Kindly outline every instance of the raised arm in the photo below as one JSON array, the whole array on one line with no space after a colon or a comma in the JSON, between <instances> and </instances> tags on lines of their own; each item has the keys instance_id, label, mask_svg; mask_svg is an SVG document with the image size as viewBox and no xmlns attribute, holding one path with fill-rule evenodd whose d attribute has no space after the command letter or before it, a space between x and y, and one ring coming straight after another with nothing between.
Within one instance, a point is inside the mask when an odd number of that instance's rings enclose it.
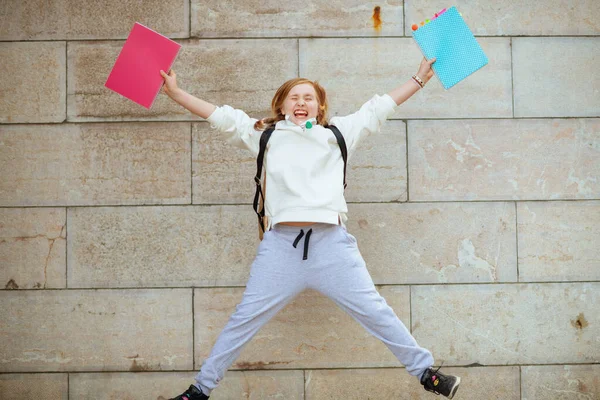
<instances>
[{"instance_id":1,"label":"raised arm","mask_svg":"<svg viewBox=\"0 0 600 400\"><path fill-rule=\"evenodd\" d=\"M160 72L165 81L163 89L169 97L192 113L206 119L215 111L216 106L192 95L177 87L175 71L171 70L167 75L162 69Z\"/></svg>"},{"instance_id":2,"label":"raised arm","mask_svg":"<svg viewBox=\"0 0 600 400\"><path fill-rule=\"evenodd\" d=\"M417 82L416 83L412 77L408 81L392 90L387 94L396 102L396 106L401 104L421 89ZM425 84L430 80L433 75L433 71L431 69L431 64L437 59L433 58L428 61L424 58L423 58L416 76L421 79L424 84Z\"/></svg>"},{"instance_id":3,"label":"raised arm","mask_svg":"<svg viewBox=\"0 0 600 400\"><path fill-rule=\"evenodd\" d=\"M257 120L248 116L244 111L232 108L231 106L225 105L218 107L210 103L200 99L178 88L176 82L176 75L172 69L168 75L161 70L161 74L165 80L164 90L167 95L179 104L194 114L199 116L205 119L209 122L211 127L217 129L228 142L237 147L247 149L256 155L258 154L261 131L257 131L253 128Z\"/></svg>"}]
</instances>

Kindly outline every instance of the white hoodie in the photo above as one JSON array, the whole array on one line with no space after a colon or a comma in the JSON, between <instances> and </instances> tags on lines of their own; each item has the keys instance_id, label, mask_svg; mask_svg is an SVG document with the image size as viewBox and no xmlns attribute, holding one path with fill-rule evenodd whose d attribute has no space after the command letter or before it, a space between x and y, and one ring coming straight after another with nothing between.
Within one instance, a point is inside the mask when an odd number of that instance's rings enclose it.
<instances>
[{"instance_id":1,"label":"white hoodie","mask_svg":"<svg viewBox=\"0 0 600 400\"><path fill-rule=\"evenodd\" d=\"M343 161L337 140L330 130L315 124L309 129L287 120L278 121L267 146L263 170L266 170L266 186L265 215L269 217L269 228L280 222L318 222L334 224L346 222L347 205L344 197L343 178ZM380 130L382 123L394 113L396 102L387 94L382 96L376 95L367 102L356 112L348 116L331 118L329 123L337 127L345 138L349 159L361 139ZM250 150L257 157L259 150L259 143L262 132L254 130L255 120L242 111L225 105L217 108L207 119L211 126L222 132L233 145Z\"/></svg>"}]
</instances>

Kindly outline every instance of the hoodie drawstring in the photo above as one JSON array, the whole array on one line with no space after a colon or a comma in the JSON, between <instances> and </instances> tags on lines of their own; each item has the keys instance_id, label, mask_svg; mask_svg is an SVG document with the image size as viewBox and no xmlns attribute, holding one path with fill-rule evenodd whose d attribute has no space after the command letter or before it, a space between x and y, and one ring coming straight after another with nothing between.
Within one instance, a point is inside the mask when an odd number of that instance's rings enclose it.
<instances>
[{"instance_id":1,"label":"hoodie drawstring","mask_svg":"<svg viewBox=\"0 0 600 400\"><path fill-rule=\"evenodd\" d=\"M303 260L307 260L308 254L308 249L310 237L312 233L312 229L311 229L307 231L304 243L304 247ZM304 235L304 231L301 229L299 234L294 241L293 246L295 248L296 248L298 243Z\"/></svg>"}]
</instances>

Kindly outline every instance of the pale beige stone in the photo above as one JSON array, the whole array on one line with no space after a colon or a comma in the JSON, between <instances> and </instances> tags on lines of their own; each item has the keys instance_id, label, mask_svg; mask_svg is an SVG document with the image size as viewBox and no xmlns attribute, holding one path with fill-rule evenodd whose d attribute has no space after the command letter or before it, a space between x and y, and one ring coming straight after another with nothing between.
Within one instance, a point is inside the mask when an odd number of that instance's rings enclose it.
<instances>
[{"instance_id":1,"label":"pale beige stone","mask_svg":"<svg viewBox=\"0 0 600 400\"><path fill-rule=\"evenodd\" d=\"M68 400L68 378L67 374L0 374L0 398L4 400L38 399L51 400Z\"/></svg>"},{"instance_id":2,"label":"pale beige stone","mask_svg":"<svg viewBox=\"0 0 600 400\"><path fill-rule=\"evenodd\" d=\"M306 372L306 400L342 399L347 400L382 399L407 400L432 400L432 393L426 391L416 378L411 376L403 369L346 369L342 370L315 370ZM443 372L461 377L461 382L455 398L466 399L509 400L520 400L519 375L518 367L453 368L444 366ZM498 384L490 384L496 381Z\"/></svg>"},{"instance_id":3,"label":"pale beige stone","mask_svg":"<svg viewBox=\"0 0 600 400\"><path fill-rule=\"evenodd\" d=\"M288 400L304 400L304 371L229 371L219 385L211 394L210 398L216 400L242 399L255 400L269 399L276 400L283 399Z\"/></svg>"},{"instance_id":4,"label":"pale beige stone","mask_svg":"<svg viewBox=\"0 0 600 400\"><path fill-rule=\"evenodd\" d=\"M578 201L576 202L530 202L518 203L519 281L589 281L600 280L600 201Z\"/></svg>"},{"instance_id":5,"label":"pale beige stone","mask_svg":"<svg viewBox=\"0 0 600 400\"><path fill-rule=\"evenodd\" d=\"M262 328L245 347L240 356L232 365L231 369L272 369L366 367L399 366L399 362L385 345L373 336L328 298L312 290L307 290L298 296ZM196 365L200 365L208 355L217 338L242 298L244 288L216 288L214 289L196 289L194 296ZM388 286L377 289L408 328L410 324L409 288L400 286Z\"/></svg>"},{"instance_id":6,"label":"pale beige stone","mask_svg":"<svg viewBox=\"0 0 600 400\"><path fill-rule=\"evenodd\" d=\"M600 117L600 71L597 66L600 62L600 37L565 38L555 37L544 37L540 38L513 38L514 108L516 117ZM599 23L596 17L595 24ZM596 3L597 11L600 9ZM600 11L596 12L600 17Z\"/></svg>"},{"instance_id":7,"label":"pale beige stone","mask_svg":"<svg viewBox=\"0 0 600 400\"><path fill-rule=\"evenodd\" d=\"M152 399L162 400L171 398L181 393L193 383L196 372L179 372L175 373L161 372L143 372L139 373L70 373L70 398L86 398L90 393L94 394L94 400L129 400ZM302 371L232 371L227 373L226 377L211 394L211 400L242 399L260 400L265 399L290 399L303 400L304 386L304 375Z\"/></svg>"},{"instance_id":8,"label":"pale beige stone","mask_svg":"<svg viewBox=\"0 0 600 400\"><path fill-rule=\"evenodd\" d=\"M256 173L256 159L250 151L231 146L220 136L218 131L211 129L207 123L194 124L193 141L193 170L192 177L194 185L193 203L252 203L256 188L254 177ZM345 197L347 202L368 201L406 201L406 134L405 123L401 121L387 121L379 134L369 136L363 140L348 162L347 171L347 186Z\"/></svg>"},{"instance_id":9,"label":"pale beige stone","mask_svg":"<svg viewBox=\"0 0 600 400\"><path fill-rule=\"evenodd\" d=\"M279 0L256 0L237 2L210 0L206 1L191 0L192 24L192 36L199 37L269 37L344 36L401 36L403 31L403 2L398 0L383 2L352 0L320 0L300 5L293 2L283 2Z\"/></svg>"},{"instance_id":10,"label":"pale beige stone","mask_svg":"<svg viewBox=\"0 0 600 400\"><path fill-rule=\"evenodd\" d=\"M259 114L261 118L270 114L270 102L278 87L289 79L297 77L298 69L298 46L296 40L214 40L204 41L194 40L178 41L182 47L172 68L176 72L178 86L193 95L216 105L228 104L235 108L239 108L254 116ZM163 120L168 119L199 120L198 116L192 114L172 100L161 89L150 111L103 86L124 42L90 42L70 43L68 50L68 120L73 121L139 120Z\"/></svg>"},{"instance_id":11,"label":"pale beige stone","mask_svg":"<svg viewBox=\"0 0 600 400\"><path fill-rule=\"evenodd\" d=\"M522 400L563 400L574 399L591 400L600 398L600 365L596 365L532 366L524 366L521 368L522 384Z\"/></svg>"},{"instance_id":12,"label":"pale beige stone","mask_svg":"<svg viewBox=\"0 0 600 400\"><path fill-rule=\"evenodd\" d=\"M68 246L68 287L92 287L209 286L244 285L248 278L250 267L259 243L257 218L251 207L246 206L183 207L101 207L69 209L68 224L69 239Z\"/></svg>"},{"instance_id":13,"label":"pale beige stone","mask_svg":"<svg viewBox=\"0 0 600 400\"><path fill-rule=\"evenodd\" d=\"M208 123L193 124L192 142L192 166L193 204L218 204L237 203L252 204L256 188L254 178L256 171L256 158L251 151L233 146L216 130L211 128Z\"/></svg>"},{"instance_id":14,"label":"pale beige stone","mask_svg":"<svg viewBox=\"0 0 600 400\"><path fill-rule=\"evenodd\" d=\"M600 348L597 344L598 337L596 328L600 322L600 315L597 310L597 305L600 301L600 283L503 284L487 285L415 286L411 287L412 333L421 346L429 349L438 360L445 360L446 364L463 365L478 363L483 365L569 363L598 363L600 359Z\"/></svg>"},{"instance_id":15,"label":"pale beige stone","mask_svg":"<svg viewBox=\"0 0 600 400\"><path fill-rule=\"evenodd\" d=\"M406 204L356 204L349 207L348 231L356 237L362 254L376 284L458 282L508 282L517 280L516 264L516 238L515 208L512 203L442 203L426 204L410 203Z\"/></svg>"},{"instance_id":16,"label":"pale beige stone","mask_svg":"<svg viewBox=\"0 0 600 400\"><path fill-rule=\"evenodd\" d=\"M192 292L188 289L167 289L163 290L102 290L0 291L0 319L3 323L0 329L0 372L77 371L113 371L176 370L192 368Z\"/></svg>"},{"instance_id":17,"label":"pale beige stone","mask_svg":"<svg viewBox=\"0 0 600 400\"><path fill-rule=\"evenodd\" d=\"M62 122L66 119L66 44L62 42L30 43L6 43L0 43L0 70L4 72L4 76L0 81L0 123L29 123ZM19 3L6 1L0 4ZM2 15L1 8L5 6L0 5L0 15ZM3 22L0 26L4 26L4 17Z\"/></svg>"},{"instance_id":18,"label":"pale beige stone","mask_svg":"<svg viewBox=\"0 0 600 400\"><path fill-rule=\"evenodd\" d=\"M190 127L188 123L166 123L140 124L111 124L15 125L0 127L0 171L10 171L10 175L0 181L0 206L41 206L74 205L173 203L189 203L191 198L190 177Z\"/></svg>"},{"instance_id":19,"label":"pale beige stone","mask_svg":"<svg viewBox=\"0 0 600 400\"><path fill-rule=\"evenodd\" d=\"M451 4L440 0L424 0L416 2L406 2L405 15L406 22L405 31L406 36L411 34L411 25L432 17L437 12L444 8L455 5L473 34L486 36L497 35L501 36L542 35L600 35L600 9L596 0L580 0L573 2L566 0L546 0L542 2L524 2L516 1L500 2L492 0L480 0L476 2L461 2L457 4Z\"/></svg>"},{"instance_id":20,"label":"pale beige stone","mask_svg":"<svg viewBox=\"0 0 600 400\"><path fill-rule=\"evenodd\" d=\"M0 27L0 40L48 40L67 39L71 40L90 39L105 39L126 38L136 21L166 36L173 37L188 37L189 25L189 8L187 0L144 0L143 7L139 1L131 0L104 0L100 2L93 1L59 0L46 1L40 0L12 0L0 2L0 14L4 20Z\"/></svg>"},{"instance_id":21,"label":"pale beige stone","mask_svg":"<svg viewBox=\"0 0 600 400\"><path fill-rule=\"evenodd\" d=\"M300 39L300 76L318 80L327 90L332 115L344 115L354 112L376 93L382 95L405 83L416 85L410 77L418 71L423 55L412 38L383 38L379 39L358 38L354 39ZM446 92L434 75L423 90L419 90L409 99L397 107L397 112L390 118L453 118L512 117L512 96L510 40L506 38L481 38L479 41L490 63Z\"/></svg>"},{"instance_id":22,"label":"pale beige stone","mask_svg":"<svg viewBox=\"0 0 600 400\"><path fill-rule=\"evenodd\" d=\"M492 200L592 199L600 197L600 119L519 119L513 120L427 121L408 121L409 200L413 201Z\"/></svg>"},{"instance_id":23,"label":"pale beige stone","mask_svg":"<svg viewBox=\"0 0 600 400\"><path fill-rule=\"evenodd\" d=\"M383 125L380 133L368 137L363 140L348 161L347 168L347 187L345 193L346 202L384 202L407 201L406 129L406 124L402 121L389 120Z\"/></svg>"},{"instance_id":24,"label":"pale beige stone","mask_svg":"<svg viewBox=\"0 0 600 400\"><path fill-rule=\"evenodd\" d=\"M18 209L6 208L0 210L0 267L0 288L11 289L52 288L64 288L66 283L66 209Z\"/></svg>"}]
</instances>

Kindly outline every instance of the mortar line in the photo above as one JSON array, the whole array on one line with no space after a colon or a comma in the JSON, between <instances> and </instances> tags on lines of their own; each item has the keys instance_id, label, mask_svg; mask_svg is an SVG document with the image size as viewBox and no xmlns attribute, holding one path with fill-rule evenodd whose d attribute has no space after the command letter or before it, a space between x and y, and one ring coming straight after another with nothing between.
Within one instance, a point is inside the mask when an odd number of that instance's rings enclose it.
<instances>
[{"instance_id":1,"label":"mortar line","mask_svg":"<svg viewBox=\"0 0 600 400\"><path fill-rule=\"evenodd\" d=\"M402 118L389 118L388 121L472 121L489 120L493 121L500 120L554 120L558 119L571 120L588 120L600 118L600 114L592 116L531 116L513 117L509 116L465 117L444 117L430 118L418 117L412 118L408 117ZM35 126L62 125L66 125L102 124L128 124L143 123L150 124L159 122L176 123L209 123L205 120L181 119L155 120L149 119L113 120L107 120L99 118L84 120L66 120L63 122L30 123L26 122L9 122L0 124L4 126L18 125ZM264 111L268 114L268 109Z\"/></svg>"},{"instance_id":2,"label":"mortar line","mask_svg":"<svg viewBox=\"0 0 600 400\"><path fill-rule=\"evenodd\" d=\"M194 308L195 300L195 290L196 289L192 288L192 358L192 366L195 371L197 368L196 364L195 351L195 306Z\"/></svg>"},{"instance_id":3,"label":"mortar line","mask_svg":"<svg viewBox=\"0 0 600 400\"><path fill-rule=\"evenodd\" d=\"M202 41L235 40L263 40L274 41L279 40L308 39L335 40L344 38L355 39L412 39L412 35L406 35L358 35L346 36L319 36L315 35L305 36L298 35L294 36L276 36L272 37L256 36L226 36L202 37ZM122 37L112 38L70 38L48 39L37 39L29 40L22 38L4 40L0 40L0 43L12 43L19 42L38 43L61 42L69 41L70 42L91 42L126 41L129 32ZM575 38L597 38L599 35L590 34L588 35L474 35L475 38L502 38L506 39L519 38L535 39L540 38ZM178 39L185 40L196 39L196 37L187 37L176 35L168 36L172 39ZM191 18L191 6L190 8L190 20Z\"/></svg>"},{"instance_id":4,"label":"mortar line","mask_svg":"<svg viewBox=\"0 0 600 400\"><path fill-rule=\"evenodd\" d=\"M303 378L304 382L303 387L303 399L306 400L306 383L307 385L306 378L306 369L303 369Z\"/></svg>"},{"instance_id":5,"label":"mortar line","mask_svg":"<svg viewBox=\"0 0 600 400\"><path fill-rule=\"evenodd\" d=\"M188 6L188 38L190 39L192 38L191 31L192 20L192 16L191 1L193 0L188 0L187 4Z\"/></svg>"},{"instance_id":6,"label":"mortar line","mask_svg":"<svg viewBox=\"0 0 600 400\"><path fill-rule=\"evenodd\" d=\"M531 367L535 368L539 367L556 366L600 366L600 362L577 363L571 362L567 363L519 364L494 363L482 364L477 363L469 364L454 364L444 362L444 367L469 368L519 367ZM319 367L275 368L253 369L248 369L230 368L231 371L242 371L246 372L261 371L304 371L308 370L313 371L342 370L368 370L385 369L396 370L405 369L405 367L389 366L354 366L350 367ZM166 374L180 372L196 372L195 370L185 369L175 369L166 371L162 370L150 370L137 372L133 372L128 369L116 369L107 371L91 370L81 370L68 372L67 374L107 374L114 373L147 374L159 372ZM15 372L3 371L0 375L16 374L27 375L52 374L65 374L65 371L24 372Z\"/></svg>"},{"instance_id":7,"label":"mortar line","mask_svg":"<svg viewBox=\"0 0 600 400\"><path fill-rule=\"evenodd\" d=\"M403 12L402 25L403 30L402 31L403 36L405 35L406 29L406 14L405 10L406 6L406 2L407 1L403 0L402 9Z\"/></svg>"},{"instance_id":8,"label":"mortar line","mask_svg":"<svg viewBox=\"0 0 600 400\"><path fill-rule=\"evenodd\" d=\"M68 254L69 236L68 223L69 207L65 207L65 289L69 289L68 285L69 279L68 281L69 261Z\"/></svg>"},{"instance_id":9,"label":"mortar line","mask_svg":"<svg viewBox=\"0 0 600 400\"><path fill-rule=\"evenodd\" d=\"M514 57L513 43L512 36L509 41L510 52L511 60L511 89L512 111L512 117L514 120L515 116L515 103L514 82L514 67L513 63Z\"/></svg>"},{"instance_id":10,"label":"mortar line","mask_svg":"<svg viewBox=\"0 0 600 400\"><path fill-rule=\"evenodd\" d=\"M408 140L409 135L408 122L407 120L404 120L405 124L405 130L406 160L406 178L407 176L406 183L406 195L407 197L406 202L410 202L410 195L409 190L410 186L409 175L409 138Z\"/></svg>"},{"instance_id":11,"label":"mortar line","mask_svg":"<svg viewBox=\"0 0 600 400\"><path fill-rule=\"evenodd\" d=\"M518 219L518 206L516 201L514 202L515 212L515 229L516 261L516 274L517 272L516 278L517 282L520 282L519 260L519 245L518 238L519 240Z\"/></svg>"},{"instance_id":12,"label":"mortar line","mask_svg":"<svg viewBox=\"0 0 600 400\"><path fill-rule=\"evenodd\" d=\"M63 123L67 121L68 119L68 103L69 99L68 92L68 72L69 74L68 65L68 48L69 42L65 40L65 114L64 118Z\"/></svg>"},{"instance_id":13,"label":"mortar line","mask_svg":"<svg viewBox=\"0 0 600 400\"><path fill-rule=\"evenodd\" d=\"M359 202L347 202L347 204L383 205L408 204L441 204L500 203L510 203L514 202L519 203L532 202L530 203L585 202L600 202L600 198L572 199L532 199L516 200L508 199L486 200L416 200L400 202L393 200L379 202L375 201ZM58 208L65 207L74 209L79 208L123 208L146 207L187 207L191 206L196 207L209 207L238 206L251 207L252 203L206 203L192 204L188 203L183 203L163 204L159 203L137 204L110 204L88 205L68 205L64 204L32 206L23 205L11 206L0 206L0 209L9 209L14 208L33 209Z\"/></svg>"},{"instance_id":14,"label":"mortar line","mask_svg":"<svg viewBox=\"0 0 600 400\"><path fill-rule=\"evenodd\" d=\"M427 287L476 286L513 286L542 285L551 286L581 284L600 284L600 280L587 280L585 281L580 280L576 281L517 281L495 282L443 282L407 283L392 283L385 284L375 283L378 288L395 287L410 287L411 289L417 287ZM63 288L51 288L43 289L43 292L60 291L79 291L132 290L157 290L190 289L201 289L205 290L216 289L234 289L236 288L243 289L246 285L221 285L217 286L140 286L136 287L132 286L118 287L85 287ZM33 288L15 289L6 289L0 288L0 292L5 292L16 291L20 292L33 291L40 291L40 289Z\"/></svg>"},{"instance_id":15,"label":"mortar line","mask_svg":"<svg viewBox=\"0 0 600 400\"><path fill-rule=\"evenodd\" d=\"M518 366L519 374L519 399L522 399L522 372L521 365Z\"/></svg>"},{"instance_id":16,"label":"mortar line","mask_svg":"<svg viewBox=\"0 0 600 400\"><path fill-rule=\"evenodd\" d=\"M193 123L190 123L190 205L193 205L194 203L193 176L193 153L194 149L193 144Z\"/></svg>"},{"instance_id":17,"label":"mortar line","mask_svg":"<svg viewBox=\"0 0 600 400\"><path fill-rule=\"evenodd\" d=\"M412 285L409 285L409 331L413 336L413 311L412 304L413 290Z\"/></svg>"}]
</instances>

